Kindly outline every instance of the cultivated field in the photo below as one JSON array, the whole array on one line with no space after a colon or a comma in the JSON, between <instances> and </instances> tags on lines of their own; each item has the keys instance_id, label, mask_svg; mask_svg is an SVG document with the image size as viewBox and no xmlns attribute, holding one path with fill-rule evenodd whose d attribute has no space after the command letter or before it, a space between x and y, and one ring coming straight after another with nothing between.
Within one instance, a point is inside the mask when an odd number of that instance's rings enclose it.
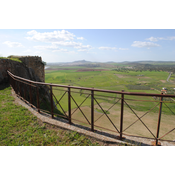
<instances>
[{"instance_id":1,"label":"cultivated field","mask_svg":"<svg viewBox=\"0 0 175 175\"><path fill-rule=\"evenodd\" d=\"M171 77L169 82L166 81L169 73L165 71L137 71L128 69L124 71L120 69L117 70L113 68L109 67L88 68L83 66L65 67L51 67L45 70L45 79L46 83L50 83L83 87L86 87L102 89L119 91L123 90L127 92L134 92L155 93L160 94L163 87L165 87L168 89L168 93L174 94L173 88L175 87L174 78L174 73ZM159 109L159 98L147 97L133 96L125 95L125 101L128 103L124 105L124 123L123 130L127 129L124 133L128 134L132 134L142 136L153 137L151 132L156 135L158 115ZM95 97L97 101L107 112L108 118L95 101L95 125L110 129L111 130L119 129L120 123L120 99L121 95L117 94L103 93L95 92ZM81 109L87 118L86 119L77 107L74 101L71 101L72 110L73 116L72 114L73 119L80 120L88 124L88 119L90 122L91 108L90 110L91 101L90 97L87 97L90 92L86 91L77 90L73 90L72 95L78 105L80 105L85 99L85 102L81 105ZM175 106L172 99L163 99L168 102L166 105L163 105L161 123L160 136L162 136L169 131L174 128L175 121L174 118ZM67 88L54 88L53 92L57 99L59 100L64 93ZM67 94L61 99L60 103L65 111L67 112L68 108L68 98ZM175 140L175 130L169 134L162 139L168 139ZM138 119L137 116L141 118L142 121L138 121L130 127L132 123ZM143 121L150 130L150 133L146 128L142 122ZM57 104L57 108L61 111L61 108ZM149 113L145 113L151 109L152 109ZM114 127L110 120L111 120L115 125ZM110 107L115 104L112 108ZM111 109L108 111L109 107ZM153 110L152 108L155 106Z\"/></svg>"}]
</instances>

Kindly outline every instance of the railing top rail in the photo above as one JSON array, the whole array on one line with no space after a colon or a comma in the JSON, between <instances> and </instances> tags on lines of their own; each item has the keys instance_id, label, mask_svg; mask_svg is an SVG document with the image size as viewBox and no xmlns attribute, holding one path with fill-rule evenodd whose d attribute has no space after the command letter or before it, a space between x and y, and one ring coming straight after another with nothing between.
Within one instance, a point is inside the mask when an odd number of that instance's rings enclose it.
<instances>
[{"instance_id":1,"label":"railing top rail","mask_svg":"<svg viewBox=\"0 0 175 175\"><path fill-rule=\"evenodd\" d=\"M90 90L91 92L91 90L99 92L115 93L120 94L130 95L141 96L152 96L163 97L161 96L166 97L175 97L175 95L161 94L144 93L128 92L117 91L109 90L99 89L93 88L81 87L73 86L65 85L61 85L49 83L38 82L34 81L19 77L19 76L14 75L10 72L7 69L8 74L13 77L16 78L20 79L21 80L35 84L44 85L49 85L57 87L64 87L69 88L67 87L74 89Z\"/></svg>"}]
</instances>

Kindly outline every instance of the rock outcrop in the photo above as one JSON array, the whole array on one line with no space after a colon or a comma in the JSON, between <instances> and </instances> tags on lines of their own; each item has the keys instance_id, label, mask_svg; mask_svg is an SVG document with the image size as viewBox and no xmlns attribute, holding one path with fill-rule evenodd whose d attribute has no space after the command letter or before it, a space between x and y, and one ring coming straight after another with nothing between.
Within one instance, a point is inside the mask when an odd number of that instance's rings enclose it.
<instances>
[{"instance_id":1,"label":"rock outcrop","mask_svg":"<svg viewBox=\"0 0 175 175\"><path fill-rule=\"evenodd\" d=\"M8 59L0 59L0 84L8 82L8 78L7 71L8 70L13 74L17 76L19 76L23 78L29 79L34 81L45 82L45 78L44 65L42 61L41 57L21 56L13 56L16 58L20 58L18 59L22 61L20 62L15 61ZM9 58L12 57L11 55Z\"/></svg>"},{"instance_id":2,"label":"rock outcrop","mask_svg":"<svg viewBox=\"0 0 175 175\"><path fill-rule=\"evenodd\" d=\"M45 71L44 67L45 67L44 63L42 61L41 57L33 56L10 56L6 59L0 59L0 85L3 84L5 84L9 82L9 77L7 71L7 70L11 72L13 74L20 77L34 81L41 82L45 82ZM40 97L39 97L41 101L42 98L42 104L40 101L40 109L42 109L50 111L50 101L51 103L50 95L50 91L49 87L45 85L41 85L35 84L39 89ZM24 94L24 90L26 92L26 97L25 97L27 101L30 101L30 95L29 97L30 91L30 90L29 86L25 86L25 89L24 88L24 86L20 86L21 92L21 94ZM32 92L32 104L35 106L37 106L37 97L36 92L34 89ZM53 104L55 108L55 111L58 113L56 114L61 114L60 111L59 112L53 100ZM17 61L12 60L12 58L18 58ZM19 89L19 88L20 87L16 88Z\"/></svg>"}]
</instances>

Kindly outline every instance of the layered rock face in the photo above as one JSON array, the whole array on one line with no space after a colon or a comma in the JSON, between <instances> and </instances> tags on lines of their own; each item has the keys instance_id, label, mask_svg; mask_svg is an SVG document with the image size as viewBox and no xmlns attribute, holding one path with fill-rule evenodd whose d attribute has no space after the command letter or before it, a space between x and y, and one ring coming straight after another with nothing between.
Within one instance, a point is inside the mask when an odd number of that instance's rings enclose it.
<instances>
[{"instance_id":1,"label":"layered rock face","mask_svg":"<svg viewBox=\"0 0 175 175\"><path fill-rule=\"evenodd\" d=\"M23 65L24 64L29 68L29 72L32 68L31 74L32 72L33 70L34 72L34 74L41 80L39 81L45 82L45 76L44 67L45 67L42 61L42 58L37 56L23 56L18 58L22 61Z\"/></svg>"},{"instance_id":2,"label":"layered rock face","mask_svg":"<svg viewBox=\"0 0 175 175\"><path fill-rule=\"evenodd\" d=\"M45 82L45 78L44 65L42 62L42 61L41 57L23 56L14 56L15 58L19 58L22 62L22 63L8 59L0 59L0 83L4 83L8 82L8 78L7 71L8 70L13 74L17 76L35 81Z\"/></svg>"}]
</instances>

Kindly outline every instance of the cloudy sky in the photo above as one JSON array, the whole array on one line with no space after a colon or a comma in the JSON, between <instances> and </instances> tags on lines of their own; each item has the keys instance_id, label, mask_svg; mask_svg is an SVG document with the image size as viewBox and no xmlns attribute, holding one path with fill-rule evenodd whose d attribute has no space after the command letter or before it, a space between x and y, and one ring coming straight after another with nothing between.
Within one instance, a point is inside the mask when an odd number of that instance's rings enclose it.
<instances>
[{"instance_id":1,"label":"cloudy sky","mask_svg":"<svg viewBox=\"0 0 175 175\"><path fill-rule=\"evenodd\" d=\"M160 61L175 61L175 29L107 29L46 29L48 30L43 29L39 30L33 29L0 29L0 56L19 55L37 55L42 57L44 61L49 62L67 62L81 60L93 61L102 62L113 61L117 62L126 61L151 60Z\"/></svg>"}]
</instances>

